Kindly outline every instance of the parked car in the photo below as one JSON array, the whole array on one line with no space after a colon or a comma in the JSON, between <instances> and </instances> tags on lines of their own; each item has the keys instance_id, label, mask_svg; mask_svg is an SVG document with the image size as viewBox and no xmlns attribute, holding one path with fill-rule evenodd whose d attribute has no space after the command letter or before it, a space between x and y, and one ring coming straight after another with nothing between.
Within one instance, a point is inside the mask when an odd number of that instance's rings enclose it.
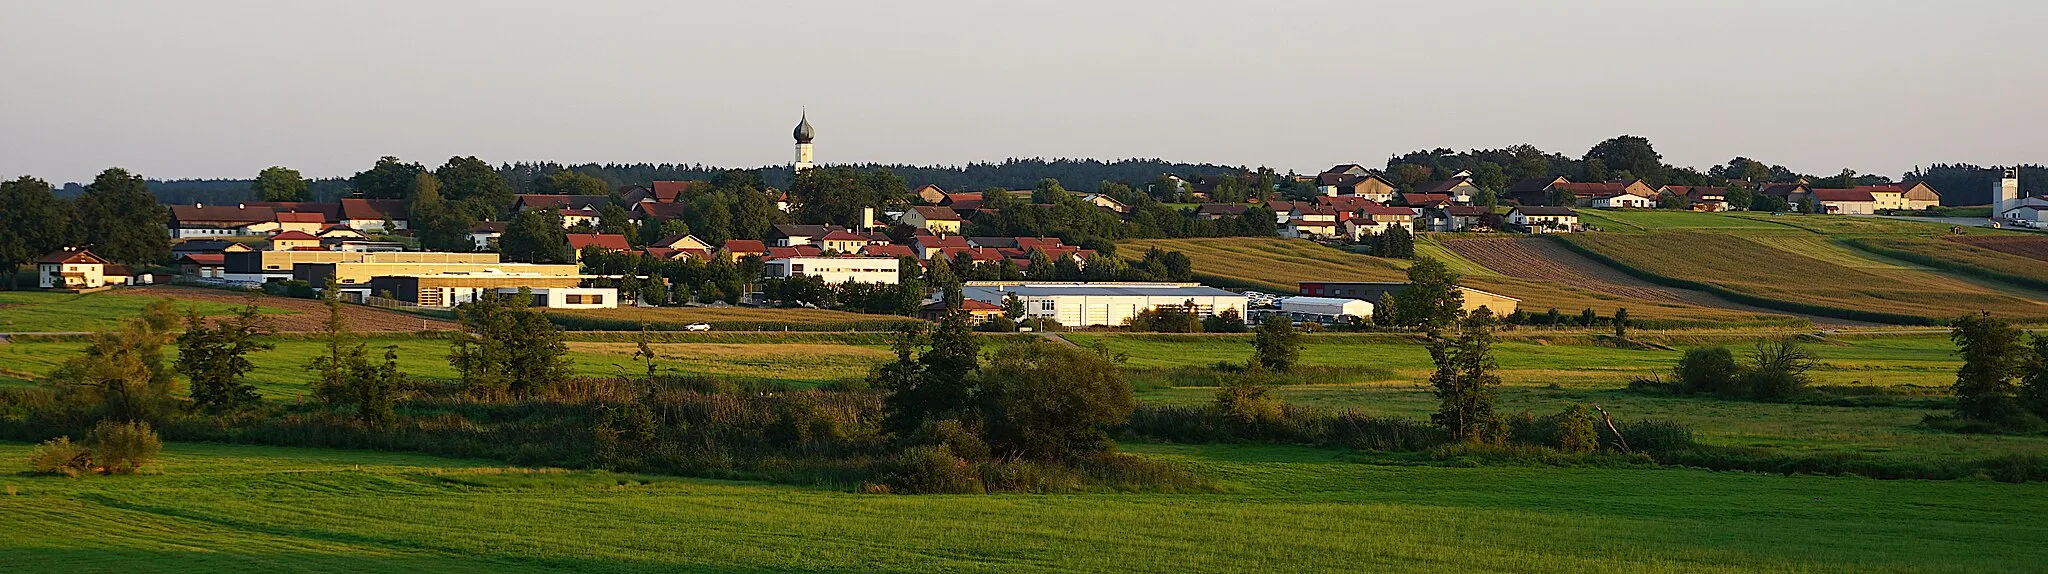
<instances>
[{"instance_id":1,"label":"parked car","mask_svg":"<svg viewBox=\"0 0 2048 574\"><path fill-rule=\"evenodd\" d=\"M712 325L705 323L694 323L683 326L683 331L708 331L712 330Z\"/></svg>"}]
</instances>

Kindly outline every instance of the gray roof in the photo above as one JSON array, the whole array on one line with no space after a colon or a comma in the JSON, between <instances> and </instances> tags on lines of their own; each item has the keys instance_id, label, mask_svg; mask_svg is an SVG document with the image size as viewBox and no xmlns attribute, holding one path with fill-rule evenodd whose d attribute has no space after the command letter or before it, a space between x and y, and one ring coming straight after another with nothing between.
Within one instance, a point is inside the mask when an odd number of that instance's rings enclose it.
<instances>
[{"instance_id":1,"label":"gray roof","mask_svg":"<svg viewBox=\"0 0 2048 574\"><path fill-rule=\"evenodd\" d=\"M1021 297L1044 296L1137 296L1160 297L1237 297L1241 294L1211 287L1168 284L1149 286L1142 284L1103 284L1099 285L1079 284L1069 285L1047 284L1026 284L1009 286L965 286L962 291L970 298L978 294L997 297L1013 292Z\"/></svg>"}]
</instances>

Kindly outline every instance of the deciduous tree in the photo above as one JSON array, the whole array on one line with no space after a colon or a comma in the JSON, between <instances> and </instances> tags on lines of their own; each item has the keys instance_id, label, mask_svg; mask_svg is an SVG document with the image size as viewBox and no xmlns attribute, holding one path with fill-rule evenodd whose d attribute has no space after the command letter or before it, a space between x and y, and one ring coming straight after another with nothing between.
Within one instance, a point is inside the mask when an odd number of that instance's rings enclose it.
<instances>
[{"instance_id":1,"label":"deciduous tree","mask_svg":"<svg viewBox=\"0 0 2048 574\"><path fill-rule=\"evenodd\" d=\"M261 171L252 183L251 188L259 200L269 202L293 202L306 201L310 182L302 176L299 171L281 166L272 166Z\"/></svg>"},{"instance_id":2,"label":"deciduous tree","mask_svg":"<svg viewBox=\"0 0 2048 574\"><path fill-rule=\"evenodd\" d=\"M179 354L175 362L175 368L189 380L191 398L196 409L217 413L232 411L256 404L260 400L253 386L244 380L247 374L255 369L255 364L247 358L250 353L275 348L258 337L271 332L270 322L252 302L239 311L234 318L209 327L206 319L194 309L188 313L185 332L178 337Z\"/></svg>"},{"instance_id":3,"label":"deciduous tree","mask_svg":"<svg viewBox=\"0 0 2048 574\"><path fill-rule=\"evenodd\" d=\"M134 264L150 264L164 262L169 256L169 210L158 202L148 189L142 177L118 168L110 168L97 176L75 203L75 213L79 238L90 243L95 253L117 263Z\"/></svg>"},{"instance_id":4,"label":"deciduous tree","mask_svg":"<svg viewBox=\"0 0 2048 574\"><path fill-rule=\"evenodd\" d=\"M9 277L9 289L18 288L19 281L18 268L46 254L71 244L70 205L55 197L50 186L44 181L27 176L23 176L15 180L0 182L0 231L0 265Z\"/></svg>"}]
</instances>

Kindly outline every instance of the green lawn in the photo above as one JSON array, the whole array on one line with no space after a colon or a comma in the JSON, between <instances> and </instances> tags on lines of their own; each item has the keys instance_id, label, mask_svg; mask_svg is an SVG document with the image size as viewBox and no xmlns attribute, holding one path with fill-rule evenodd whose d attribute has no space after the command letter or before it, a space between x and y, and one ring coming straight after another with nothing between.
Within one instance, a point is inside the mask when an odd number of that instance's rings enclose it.
<instances>
[{"instance_id":1,"label":"green lawn","mask_svg":"<svg viewBox=\"0 0 2048 574\"><path fill-rule=\"evenodd\" d=\"M1606 232L1621 232L1676 229L1739 230L1780 231L1792 232L1797 229L1773 222L1741 217L1726 213L1710 213L1685 211L1585 209L1578 209L1582 222L1597 227Z\"/></svg>"},{"instance_id":2,"label":"green lawn","mask_svg":"<svg viewBox=\"0 0 2048 574\"><path fill-rule=\"evenodd\" d=\"M667 372L689 374L716 374L725 378L774 380L805 387L866 376L869 366L889 360L886 346L791 343L658 343L653 346L662 357L658 364ZM289 338L273 340L277 349L250 355L257 368L248 377L265 398L288 400L307 394L310 375L303 367L326 350L318 339ZM29 341L0 346L0 385L27 383L54 370L87 345L82 342ZM447 360L449 342L439 339L408 337L383 337L367 339L373 357L381 357L384 348L395 345L401 369L417 379L456 379L459 375ZM622 367L628 373L642 373L645 368L631 358L635 346L631 343L569 342L573 372L586 376L616 376Z\"/></svg>"},{"instance_id":3,"label":"green lawn","mask_svg":"<svg viewBox=\"0 0 2048 574\"><path fill-rule=\"evenodd\" d=\"M116 327L121 319L140 315L142 309L159 298L143 295L122 294L117 290L83 294L31 291L0 291L0 332L80 332L104 330ZM231 314L240 306L208 301L177 301L181 314L187 306L196 306L201 313L209 316ZM266 308L267 313L280 313L286 311Z\"/></svg>"},{"instance_id":4,"label":"green lawn","mask_svg":"<svg viewBox=\"0 0 2048 574\"><path fill-rule=\"evenodd\" d=\"M444 572L841 571L942 572L1098 571L1659 572L1810 571L1830 572L2032 571L2048 561L2048 529L2035 514L2048 504L2048 486L1980 481L1889 481L1658 469L1382 466L1330 451L1281 447L1133 445L1135 452L1181 461L1227 485L1227 493L940 496L869 495L707 480L505 468L491 463L396 454L177 443L169 445L158 475L72 479L18 476L28 446L0 442L0 479L17 494L0 497L1 560L37 572L333 571L340 572Z\"/></svg>"}]
</instances>

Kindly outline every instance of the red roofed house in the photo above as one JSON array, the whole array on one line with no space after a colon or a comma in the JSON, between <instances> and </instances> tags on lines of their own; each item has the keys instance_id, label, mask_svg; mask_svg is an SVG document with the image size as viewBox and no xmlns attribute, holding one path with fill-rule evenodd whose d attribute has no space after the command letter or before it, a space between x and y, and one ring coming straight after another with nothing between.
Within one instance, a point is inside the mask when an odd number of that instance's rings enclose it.
<instances>
[{"instance_id":1,"label":"red roofed house","mask_svg":"<svg viewBox=\"0 0 2048 574\"><path fill-rule=\"evenodd\" d=\"M580 224L597 225L601 218L599 213L593 209L584 209L562 208L557 211L561 216L563 228L573 228Z\"/></svg>"},{"instance_id":2,"label":"red roofed house","mask_svg":"<svg viewBox=\"0 0 2048 574\"><path fill-rule=\"evenodd\" d=\"M815 241L825 250L848 254L858 252L870 243L870 239L864 235L841 229L831 231L820 237Z\"/></svg>"},{"instance_id":3,"label":"red roofed house","mask_svg":"<svg viewBox=\"0 0 2048 574\"><path fill-rule=\"evenodd\" d=\"M189 206L181 205L171 206L171 218L169 225L173 238L236 236L256 235L276 229L277 219L273 208L240 204L229 206L194 204Z\"/></svg>"},{"instance_id":4,"label":"red roofed house","mask_svg":"<svg viewBox=\"0 0 2048 574\"><path fill-rule=\"evenodd\" d=\"M871 244L861 247L859 254L874 257L907 257L916 258L915 254L910 246L890 244Z\"/></svg>"},{"instance_id":5,"label":"red roofed house","mask_svg":"<svg viewBox=\"0 0 2048 574\"><path fill-rule=\"evenodd\" d=\"M747 240L733 239L725 242L721 249L729 260L736 260L750 256L763 256L767 254L768 250L763 241L757 240Z\"/></svg>"},{"instance_id":6,"label":"red roofed house","mask_svg":"<svg viewBox=\"0 0 2048 574\"><path fill-rule=\"evenodd\" d=\"M1292 205L1286 225L1278 230L1278 236L1293 238L1329 238L1338 236L1339 223L1336 210L1329 207L1315 205L1308 202L1297 202Z\"/></svg>"},{"instance_id":7,"label":"red roofed house","mask_svg":"<svg viewBox=\"0 0 2048 574\"><path fill-rule=\"evenodd\" d=\"M321 240L318 236L300 231L284 231L271 237L270 251L291 251L309 247L315 250L321 250Z\"/></svg>"},{"instance_id":8,"label":"red roofed house","mask_svg":"<svg viewBox=\"0 0 2048 574\"><path fill-rule=\"evenodd\" d=\"M966 238L956 235L952 236L917 236L914 252L922 259L929 259L942 250L948 248L966 248L971 246Z\"/></svg>"},{"instance_id":9,"label":"red roofed house","mask_svg":"<svg viewBox=\"0 0 2048 574\"><path fill-rule=\"evenodd\" d=\"M275 220L279 231L297 231L315 235L329 223L325 214L320 212L275 211Z\"/></svg>"},{"instance_id":10,"label":"red roofed house","mask_svg":"<svg viewBox=\"0 0 2048 574\"><path fill-rule=\"evenodd\" d=\"M1427 224L1430 230L1441 232L1460 232L1490 229L1489 218L1492 214L1492 210L1482 205L1450 205L1429 210Z\"/></svg>"},{"instance_id":11,"label":"red roofed house","mask_svg":"<svg viewBox=\"0 0 2048 574\"><path fill-rule=\"evenodd\" d=\"M106 286L104 274L108 261L82 248L67 247L58 251L48 254L37 260L39 284L42 289L83 290L97 289Z\"/></svg>"},{"instance_id":12,"label":"red roofed house","mask_svg":"<svg viewBox=\"0 0 2048 574\"><path fill-rule=\"evenodd\" d=\"M341 200L342 224L357 230L389 233L408 228L408 212L405 200L389 199L365 199L349 198ZM385 229L385 223L388 219L395 229Z\"/></svg>"},{"instance_id":13,"label":"red roofed house","mask_svg":"<svg viewBox=\"0 0 2048 574\"><path fill-rule=\"evenodd\" d=\"M1656 205L1656 191L1639 179L1627 182L1581 183L1568 182L1555 184L1553 189L1573 194L1577 206L1582 207L1609 208L1650 208Z\"/></svg>"},{"instance_id":14,"label":"red roofed house","mask_svg":"<svg viewBox=\"0 0 2048 574\"><path fill-rule=\"evenodd\" d=\"M689 234L672 234L649 244L649 248L659 248L708 251L712 249L711 245Z\"/></svg>"},{"instance_id":15,"label":"red roofed house","mask_svg":"<svg viewBox=\"0 0 2048 574\"><path fill-rule=\"evenodd\" d=\"M1413 230L1413 223L1417 212L1414 208L1375 205L1362 207L1359 215L1343 222L1344 235L1352 241L1359 241L1368 236L1377 235L1398 227Z\"/></svg>"},{"instance_id":16,"label":"red roofed house","mask_svg":"<svg viewBox=\"0 0 2048 574\"><path fill-rule=\"evenodd\" d=\"M797 257L819 257L823 255L822 249L815 245L800 245L784 247L769 247L763 257L765 259L785 259Z\"/></svg>"},{"instance_id":17,"label":"red roofed house","mask_svg":"<svg viewBox=\"0 0 2048 574\"><path fill-rule=\"evenodd\" d=\"M1456 177L1447 180L1418 184L1414 189L1414 194L1443 195L1451 202L1457 204L1470 204L1481 190L1466 177ZM1403 198L1407 197L1412 194L1404 193Z\"/></svg>"},{"instance_id":18,"label":"red roofed house","mask_svg":"<svg viewBox=\"0 0 2048 574\"><path fill-rule=\"evenodd\" d=\"M1846 215L1870 215L1875 213L1876 200L1871 192L1865 189L1831 189L1817 188L1810 191L1817 205L1817 212L1822 213Z\"/></svg>"},{"instance_id":19,"label":"red roofed house","mask_svg":"<svg viewBox=\"0 0 2048 574\"><path fill-rule=\"evenodd\" d=\"M219 253L187 253L179 257L176 262L183 274L204 278L219 278L223 276L225 264L225 254Z\"/></svg>"},{"instance_id":20,"label":"red roofed house","mask_svg":"<svg viewBox=\"0 0 2048 574\"><path fill-rule=\"evenodd\" d=\"M674 220L682 218L688 210L688 203L666 203L651 201L644 201L633 204L629 211L630 215L634 220L645 223L649 220Z\"/></svg>"},{"instance_id":21,"label":"red roofed house","mask_svg":"<svg viewBox=\"0 0 2048 574\"><path fill-rule=\"evenodd\" d=\"M622 252L632 250L625 236L614 234L567 234L567 242L574 253L574 257L579 258L583 249L592 246L605 250Z\"/></svg>"}]
</instances>

